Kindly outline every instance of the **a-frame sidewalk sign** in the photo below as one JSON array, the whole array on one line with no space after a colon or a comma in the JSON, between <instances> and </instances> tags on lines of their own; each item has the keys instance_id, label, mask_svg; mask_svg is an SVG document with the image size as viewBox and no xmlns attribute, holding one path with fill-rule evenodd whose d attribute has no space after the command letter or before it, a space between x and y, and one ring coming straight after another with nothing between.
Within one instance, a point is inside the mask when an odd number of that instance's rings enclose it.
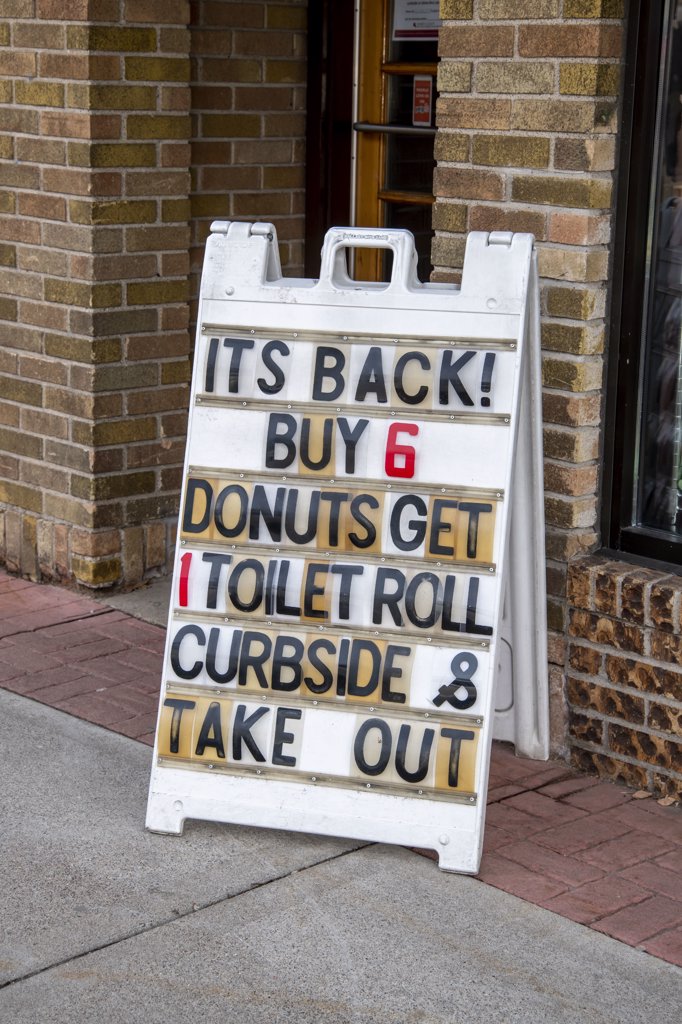
<instances>
[{"instance_id":1,"label":"a-frame sidewalk sign","mask_svg":"<svg viewBox=\"0 0 682 1024\"><path fill-rule=\"evenodd\" d=\"M413 236L398 230L334 228L325 236L319 280L283 278L273 225L215 222L208 240L202 279L181 512L147 820L150 830L180 834L186 817L433 848L443 869L475 873L481 853L491 739L506 739L529 758L548 757L548 730L538 288L532 235L500 233L468 235L461 286L418 282ZM393 256L389 282L359 283L348 274L357 247L385 248Z\"/></svg>"}]
</instances>

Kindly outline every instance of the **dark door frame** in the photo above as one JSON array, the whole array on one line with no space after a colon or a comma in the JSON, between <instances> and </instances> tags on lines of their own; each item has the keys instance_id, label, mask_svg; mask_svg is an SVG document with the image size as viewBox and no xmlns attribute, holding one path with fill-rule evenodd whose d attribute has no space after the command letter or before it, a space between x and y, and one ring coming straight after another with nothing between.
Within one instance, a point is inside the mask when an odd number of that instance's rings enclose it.
<instances>
[{"instance_id":1,"label":"dark door frame","mask_svg":"<svg viewBox=\"0 0 682 1024\"><path fill-rule=\"evenodd\" d=\"M315 0L308 5L308 47L305 209L306 226L305 251L305 276L317 278L320 267L320 253L325 232L330 226L345 226L351 221L351 162L353 107L354 29L354 0Z\"/></svg>"}]
</instances>

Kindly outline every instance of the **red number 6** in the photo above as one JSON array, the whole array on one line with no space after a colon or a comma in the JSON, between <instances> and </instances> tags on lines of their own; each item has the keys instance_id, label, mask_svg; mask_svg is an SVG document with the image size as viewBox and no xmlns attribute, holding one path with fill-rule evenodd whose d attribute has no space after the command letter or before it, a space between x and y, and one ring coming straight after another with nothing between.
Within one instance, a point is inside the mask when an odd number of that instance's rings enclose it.
<instances>
[{"instance_id":1,"label":"red number 6","mask_svg":"<svg viewBox=\"0 0 682 1024\"><path fill-rule=\"evenodd\" d=\"M419 428L416 424L395 422L390 425L387 438L385 462L385 471L388 476L402 478L413 478L415 468L415 451L414 447L397 443L397 435L402 434L407 434L415 437L419 432Z\"/></svg>"}]
</instances>

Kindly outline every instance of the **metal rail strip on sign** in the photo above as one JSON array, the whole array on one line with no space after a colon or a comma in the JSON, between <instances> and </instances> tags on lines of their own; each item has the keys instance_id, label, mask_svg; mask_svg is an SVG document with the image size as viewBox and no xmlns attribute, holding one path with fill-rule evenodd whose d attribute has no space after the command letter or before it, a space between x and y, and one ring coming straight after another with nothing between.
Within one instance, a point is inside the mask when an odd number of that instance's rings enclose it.
<instances>
[{"instance_id":1,"label":"metal rail strip on sign","mask_svg":"<svg viewBox=\"0 0 682 1024\"><path fill-rule=\"evenodd\" d=\"M435 849L442 869L476 873L481 851L491 738L508 739L526 756L546 759L548 745L537 277L532 235L475 232L468 237L461 287L418 282L413 237L407 231L334 228L325 236L319 280L283 279L273 225L215 222L208 240L203 273L180 523L147 820L152 831L179 834L187 818L297 830ZM348 274L348 251L358 247L387 248L394 254L388 283L355 282Z\"/></svg>"}]
</instances>

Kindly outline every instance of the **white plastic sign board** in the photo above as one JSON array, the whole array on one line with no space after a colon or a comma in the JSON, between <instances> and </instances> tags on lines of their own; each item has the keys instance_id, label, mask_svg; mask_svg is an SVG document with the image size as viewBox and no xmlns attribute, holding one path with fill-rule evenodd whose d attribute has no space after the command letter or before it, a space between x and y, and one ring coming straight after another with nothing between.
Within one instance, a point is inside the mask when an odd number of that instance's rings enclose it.
<instances>
[{"instance_id":1,"label":"white plastic sign board","mask_svg":"<svg viewBox=\"0 0 682 1024\"><path fill-rule=\"evenodd\" d=\"M469 235L461 287L418 282L413 237L407 232L335 228L325 237L320 281L282 279L272 225L217 222L208 240L202 284L180 523L147 821L153 831L179 833L187 817L306 831L436 849L441 868L475 873L480 859L491 740L494 730L528 756L547 757L547 723L536 269L531 235ZM358 283L347 276L347 251L360 245L392 249L394 270L388 284Z\"/></svg>"}]
</instances>

